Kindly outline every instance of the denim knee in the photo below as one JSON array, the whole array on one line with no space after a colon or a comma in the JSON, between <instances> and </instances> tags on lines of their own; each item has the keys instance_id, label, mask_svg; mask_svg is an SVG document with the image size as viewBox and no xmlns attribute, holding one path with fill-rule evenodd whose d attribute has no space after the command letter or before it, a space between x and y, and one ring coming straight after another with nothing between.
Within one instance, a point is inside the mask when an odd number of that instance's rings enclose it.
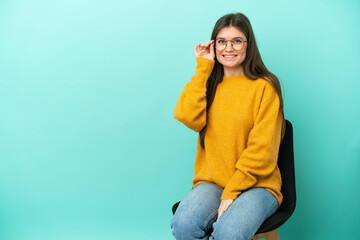
<instances>
[{"instance_id":1,"label":"denim knee","mask_svg":"<svg viewBox=\"0 0 360 240\"><path fill-rule=\"evenodd\" d=\"M190 219L182 217L177 217L176 215L171 222L171 227L173 236L178 240L182 240L199 239L203 236L204 236L204 231L198 226Z\"/></svg>"},{"instance_id":2,"label":"denim knee","mask_svg":"<svg viewBox=\"0 0 360 240\"><path fill-rule=\"evenodd\" d=\"M212 234L210 239L215 240L229 239L234 240L250 240L253 238L254 234L251 229L246 229L246 227L235 228L234 226L225 222L216 222L212 225L214 230Z\"/></svg>"}]
</instances>

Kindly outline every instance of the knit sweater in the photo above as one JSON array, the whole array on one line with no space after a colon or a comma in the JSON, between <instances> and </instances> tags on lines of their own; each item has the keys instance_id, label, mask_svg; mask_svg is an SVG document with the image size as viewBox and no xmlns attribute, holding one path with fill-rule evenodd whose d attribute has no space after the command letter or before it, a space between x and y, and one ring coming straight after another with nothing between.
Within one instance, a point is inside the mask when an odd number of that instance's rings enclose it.
<instances>
[{"instance_id":1,"label":"knit sweater","mask_svg":"<svg viewBox=\"0 0 360 240\"><path fill-rule=\"evenodd\" d=\"M211 183L224 190L220 199L235 199L244 191L250 188L262 187L268 190L277 198L279 207L282 202L281 186L282 182L280 173L277 163L278 152L281 138L281 130L283 118L280 109L280 102L276 90L265 80L261 78L254 80L248 79L245 75L226 77L218 84L215 97L207 115L206 109L207 103L206 94L207 90L206 84L214 66L215 61L205 58L197 57L196 73L185 86L174 109L174 117L190 129L198 132L206 126L206 130L204 139L205 149L200 147L200 137L198 137L195 164L195 174L193 180L193 188L202 183Z\"/></svg>"}]
</instances>

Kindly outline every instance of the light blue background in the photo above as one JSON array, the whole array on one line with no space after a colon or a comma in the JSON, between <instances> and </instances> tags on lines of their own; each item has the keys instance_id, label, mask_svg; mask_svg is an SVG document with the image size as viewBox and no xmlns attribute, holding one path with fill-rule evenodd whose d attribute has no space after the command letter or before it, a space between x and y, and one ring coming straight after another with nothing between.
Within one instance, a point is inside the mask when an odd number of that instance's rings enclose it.
<instances>
[{"instance_id":1,"label":"light blue background","mask_svg":"<svg viewBox=\"0 0 360 240\"><path fill-rule=\"evenodd\" d=\"M196 43L208 41L213 27L218 18L230 12L243 12L251 20L264 62L281 80L284 93L286 119L293 121L298 202L294 215L279 230L281 239L357 239L359 225L360 115L359 79L360 49L360 2L356 0L320 1L303 0L299 1L168 1L32 0L1 0L0 6L0 240L28 240L157 239L172 239L170 228L172 204L181 199L191 188L197 135L173 118L173 109L184 86L194 73L195 63L193 48Z\"/></svg>"}]
</instances>

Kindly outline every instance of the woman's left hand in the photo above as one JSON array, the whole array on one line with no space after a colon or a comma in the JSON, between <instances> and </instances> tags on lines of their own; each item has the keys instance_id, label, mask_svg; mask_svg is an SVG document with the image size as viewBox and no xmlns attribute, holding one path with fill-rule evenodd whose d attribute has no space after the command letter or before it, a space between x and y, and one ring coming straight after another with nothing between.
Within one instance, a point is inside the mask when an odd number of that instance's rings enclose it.
<instances>
[{"instance_id":1,"label":"woman's left hand","mask_svg":"<svg viewBox=\"0 0 360 240\"><path fill-rule=\"evenodd\" d=\"M220 217L228 208L234 201L233 199L224 199L226 200L221 200L220 206L219 206L218 211L218 215L217 222Z\"/></svg>"}]
</instances>

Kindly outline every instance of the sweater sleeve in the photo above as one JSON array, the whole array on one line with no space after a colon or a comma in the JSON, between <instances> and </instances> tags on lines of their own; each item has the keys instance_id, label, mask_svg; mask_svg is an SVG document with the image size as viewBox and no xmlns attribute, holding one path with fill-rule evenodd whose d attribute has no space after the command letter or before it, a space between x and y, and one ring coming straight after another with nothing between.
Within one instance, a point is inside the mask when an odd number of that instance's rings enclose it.
<instances>
[{"instance_id":1,"label":"sweater sleeve","mask_svg":"<svg viewBox=\"0 0 360 240\"><path fill-rule=\"evenodd\" d=\"M276 91L269 83L265 88L259 110L253 127L249 134L247 146L240 156L235 167L236 168L235 172L225 187L221 199L236 199L237 197L242 191L254 186L257 182L257 179L268 176L273 172L277 165L277 160L281 137L282 118L282 114L280 110L280 102Z\"/></svg>"},{"instance_id":2,"label":"sweater sleeve","mask_svg":"<svg viewBox=\"0 0 360 240\"><path fill-rule=\"evenodd\" d=\"M206 90L207 90L206 85L208 79L211 74L215 61L205 58L199 57L195 59L197 62L196 73L191 79L191 81L186 84L175 107L174 112L174 118L181 122L189 128L197 132L199 132L206 124L206 105L207 107Z\"/></svg>"}]
</instances>

